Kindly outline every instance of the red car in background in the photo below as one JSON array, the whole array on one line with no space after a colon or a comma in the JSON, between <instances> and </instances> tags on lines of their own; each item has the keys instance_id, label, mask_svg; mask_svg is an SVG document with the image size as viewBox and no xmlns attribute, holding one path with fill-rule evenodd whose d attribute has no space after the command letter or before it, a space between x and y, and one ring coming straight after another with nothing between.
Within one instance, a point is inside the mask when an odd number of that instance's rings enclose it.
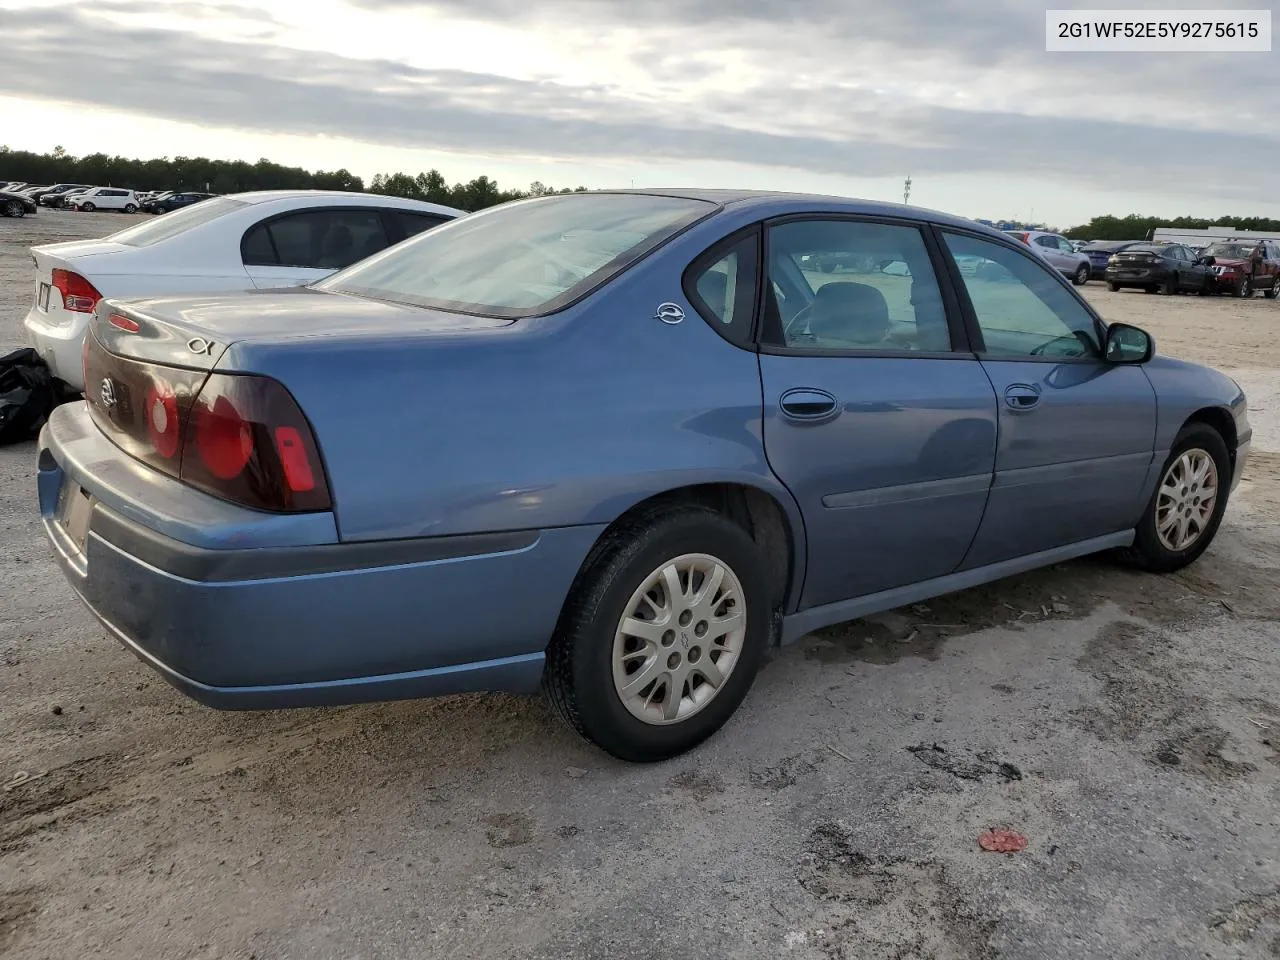
<instances>
[{"instance_id":1,"label":"red car in background","mask_svg":"<svg viewBox=\"0 0 1280 960\"><path fill-rule=\"evenodd\" d=\"M1231 240L1213 242L1202 251L1202 256L1210 259L1216 292L1241 297L1252 297L1256 291L1262 290L1266 298L1274 299L1280 291L1280 246L1271 241L1253 241Z\"/></svg>"}]
</instances>

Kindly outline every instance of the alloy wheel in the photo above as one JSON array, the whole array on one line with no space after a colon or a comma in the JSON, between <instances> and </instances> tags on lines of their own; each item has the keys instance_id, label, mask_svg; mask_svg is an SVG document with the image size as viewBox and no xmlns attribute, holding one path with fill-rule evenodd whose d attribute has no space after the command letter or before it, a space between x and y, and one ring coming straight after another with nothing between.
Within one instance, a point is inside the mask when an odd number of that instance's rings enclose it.
<instances>
[{"instance_id":1,"label":"alloy wheel","mask_svg":"<svg viewBox=\"0 0 1280 960\"><path fill-rule=\"evenodd\" d=\"M661 725L683 722L706 707L723 688L742 654L747 624L744 592L739 578L727 564L708 554L685 554L667 562L649 574L631 595L615 634L612 656L612 672L616 694L629 713L646 724Z\"/></svg>"},{"instance_id":2,"label":"alloy wheel","mask_svg":"<svg viewBox=\"0 0 1280 960\"><path fill-rule=\"evenodd\" d=\"M1199 448L1192 448L1183 452L1167 469L1159 489L1155 514L1156 532L1161 544L1170 551L1177 553L1187 550L1196 543L1208 528L1212 519L1219 492L1219 481L1217 464L1209 453Z\"/></svg>"}]
</instances>

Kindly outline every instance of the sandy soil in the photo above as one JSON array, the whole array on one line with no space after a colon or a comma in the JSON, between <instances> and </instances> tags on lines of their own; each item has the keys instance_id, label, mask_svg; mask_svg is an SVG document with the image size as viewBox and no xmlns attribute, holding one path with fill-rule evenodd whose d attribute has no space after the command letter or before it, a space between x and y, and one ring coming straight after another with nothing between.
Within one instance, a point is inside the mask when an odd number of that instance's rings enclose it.
<instances>
[{"instance_id":1,"label":"sandy soil","mask_svg":"<svg viewBox=\"0 0 1280 960\"><path fill-rule=\"evenodd\" d=\"M188 702L103 634L57 573L37 525L31 445L0 450L0 949L6 958L669 958L683 956L761 958L1230 958L1280 956L1280 464L1278 303L1110 293L1094 283L1086 291L1106 316L1152 329L1163 352L1228 368L1251 393L1258 449L1214 547L1195 567L1167 579L1140 575L1097 557L816 634L776 656L727 730L690 756L652 767L622 766L562 730L540 700L488 696L278 714L220 714ZM24 221L0 221L0 349L17 344L30 293L29 243L106 233L122 216L44 213ZM994 825L1023 831L1031 843L1015 856L981 852L977 834Z\"/></svg>"}]
</instances>

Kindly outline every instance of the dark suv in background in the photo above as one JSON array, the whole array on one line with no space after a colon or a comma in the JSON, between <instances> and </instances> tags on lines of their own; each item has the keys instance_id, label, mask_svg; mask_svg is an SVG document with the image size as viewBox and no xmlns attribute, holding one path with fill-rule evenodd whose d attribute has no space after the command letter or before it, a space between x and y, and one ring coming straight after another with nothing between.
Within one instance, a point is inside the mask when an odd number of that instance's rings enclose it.
<instances>
[{"instance_id":1,"label":"dark suv in background","mask_svg":"<svg viewBox=\"0 0 1280 960\"><path fill-rule=\"evenodd\" d=\"M1104 278L1113 293L1125 287L1138 287L1151 294L1159 291L1169 294L1181 292L1195 292L1202 295L1212 292L1214 281L1210 266L1206 259L1184 245L1152 242L1141 242L1131 244L1109 258Z\"/></svg>"},{"instance_id":2,"label":"dark suv in background","mask_svg":"<svg viewBox=\"0 0 1280 960\"><path fill-rule=\"evenodd\" d=\"M150 212L157 214L169 212L213 197L215 194L200 192L178 192L159 198L144 208Z\"/></svg>"}]
</instances>

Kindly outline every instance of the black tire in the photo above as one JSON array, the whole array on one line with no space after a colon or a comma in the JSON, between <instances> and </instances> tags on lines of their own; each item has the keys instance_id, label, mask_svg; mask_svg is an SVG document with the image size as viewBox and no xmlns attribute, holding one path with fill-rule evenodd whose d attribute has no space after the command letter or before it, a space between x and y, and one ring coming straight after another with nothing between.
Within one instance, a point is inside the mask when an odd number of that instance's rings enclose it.
<instances>
[{"instance_id":1,"label":"black tire","mask_svg":"<svg viewBox=\"0 0 1280 960\"><path fill-rule=\"evenodd\" d=\"M819 261L819 270L824 273L832 273L835 268L835 264L830 262Z\"/></svg>"},{"instance_id":2,"label":"black tire","mask_svg":"<svg viewBox=\"0 0 1280 960\"><path fill-rule=\"evenodd\" d=\"M20 201L14 200L9 200L4 204L3 212L5 216L19 218L24 217L26 212L25 207Z\"/></svg>"},{"instance_id":3,"label":"black tire","mask_svg":"<svg viewBox=\"0 0 1280 960\"><path fill-rule=\"evenodd\" d=\"M1166 295L1174 295L1178 293L1180 288L1179 278L1176 272L1167 275L1164 281L1162 292Z\"/></svg>"},{"instance_id":4,"label":"black tire","mask_svg":"<svg viewBox=\"0 0 1280 960\"><path fill-rule=\"evenodd\" d=\"M1275 299L1280 292L1280 276L1277 276L1273 281L1272 285L1268 290L1264 291L1264 298L1269 299Z\"/></svg>"},{"instance_id":5,"label":"black tire","mask_svg":"<svg viewBox=\"0 0 1280 960\"><path fill-rule=\"evenodd\" d=\"M1119 292L1121 288L1119 284L1114 282L1108 281L1107 285L1110 292Z\"/></svg>"},{"instance_id":6,"label":"black tire","mask_svg":"<svg viewBox=\"0 0 1280 960\"><path fill-rule=\"evenodd\" d=\"M1145 294L1155 294L1159 292L1159 285L1147 285L1143 287Z\"/></svg>"},{"instance_id":7,"label":"black tire","mask_svg":"<svg viewBox=\"0 0 1280 960\"><path fill-rule=\"evenodd\" d=\"M681 504L641 511L601 539L588 557L571 590L555 634L548 649L542 686L559 714L576 732L619 759L635 762L658 762L685 752L714 734L733 714L749 690L770 641L773 592L759 548L742 527L708 507ZM687 720L666 725L648 724L628 712L615 688L612 670L614 635L629 599L649 575L667 561L688 553L706 553L715 556L737 576L744 594L747 624L740 657L719 692Z\"/></svg>"},{"instance_id":8,"label":"black tire","mask_svg":"<svg viewBox=\"0 0 1280 960\"><path fill-rule=\"evenodd\" d=\"M1224 514L1232 481L1232 470L1229 452L1222 435L1211 426L1199 422L1189 424L1180 431L1161 470L1156 488L1138 525L1134 544L1122 552L1123 557L1130 562L1151 572L1168 573L1181 569L1194 562L1212 543ZM1202 450L1212 458L1218 471L1218 487L1217 498L1209 522L1200 535L1188 548L1175 552L1161 542L1156 530L1156 514L1161 487L1170 468L1182 454L1193 449Z\"/></svg>"},{"instance_id":9,"label":"black tire","mask_svg":"<svg viewBox=\"0 0 1280 960\"><path fill-rule=\"evenodd\" d=\"M1201 283L1197 291L1197 296L1208 296L1212 291L1210 276L1206 274L1202 276Z\"/></svg>"},{"instance_id":10,"label":"black tire","mask_svg":"<svg viewBox=\"0 0 1280 960\"><path fill-rule=\"evenodd\" d=\"M125 205L123 212L127 214L133 214L137 212L137 206L131 203Z\"/></svg>"},{"instance_id":11,"label":"black tire","mask_svg":"<svg viewBox=\"0 0 1280 960\"><path fill-rule=\"evenodd\" d=\"M83 212L92 212L96 209L95 205L91 202L84 202L78 206L78 209Z\"/></svg>"},{"instance_id":12,"label":"black tire","mask_svg":"<svg viewBox=\"0 0 1280 960\"><path fill-rule=\"evenodd\" d=\"M1245 276L1235 291L1235 296L1239 298L1252 298L1253 292L1252 280L1250 276Z\"/></svg>"},{"instance_id":13,"label":"black tire","mask_svg":"<svg viewBox=\"0 0 1280 960\"><path fill-rule=\"evenodd\" d=\"M1077 269L1073 277L1073 283L1078 286L1083 285L1090 279L1090 269L1088 265L1081 264Z\"/></svg>"}]
</instances>

